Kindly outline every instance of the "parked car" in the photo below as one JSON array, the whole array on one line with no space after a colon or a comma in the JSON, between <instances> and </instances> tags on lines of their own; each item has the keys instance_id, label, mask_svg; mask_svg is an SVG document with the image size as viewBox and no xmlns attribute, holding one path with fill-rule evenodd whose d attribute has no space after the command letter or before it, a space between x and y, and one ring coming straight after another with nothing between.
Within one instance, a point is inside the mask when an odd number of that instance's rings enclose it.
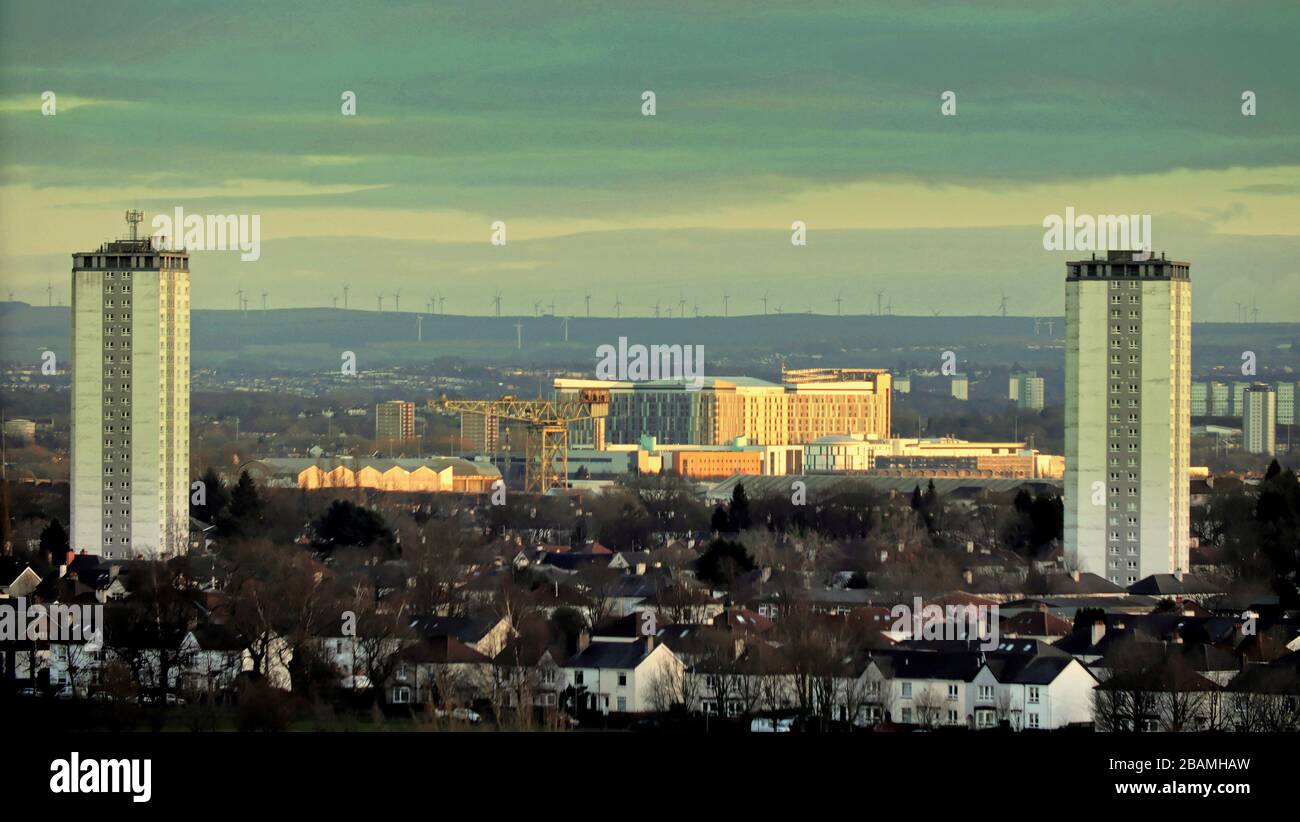
<instances>
[{"instance_id":1,"label":"parked car","mask_svg":"<svg viewBox=\"0 0 1300 822\"><path fill-rule=\"evenodd\" d=\"M114 700L113 696L109 693L105 691L98 691L91 694L89 698L93 701L102 702L113 702Z\"/></svg>"},{"instance_id":2,"label":"parked car","mask_svg":"<svg viewBox=\"0 0 1300 822\"><path fill-rule=\"evenodd\" d=\"M43 695L42 693L33 687L25 687L18 690L18 695L23 698L37 698Z\"/></svg>"},{"instance_id":3,"label":"parked car","mask_svg":"<svg viewBox=\"0 0 1300 822\"><path fill-rule=\"evenodd\" d=\"M62 686L62 688L55 692L54 696L59 699L65 700L69 700L73 698L75 694L72 686L70 684Z\"/></svg>"},{"instance_id":4,"label":"parked car","mask_svg":"<svg viewBox=\"0 0 1300 822\"><path fill-rule=\"evenodd\" d=\"M756 718L751 721L750 728L750 732L791 732L794 724L794 717L781 719L763 718Z\"/></svg>"},{"instance_id":5,"label":"parked car","mask_svg":"<svg viewBox=\"0 0 1300 822\"><path fill-rule=\"evenodd\" d=\"M460 707L448 711L441 709L435 710L435 715L439 717L449 717L456 720L474 724L481 721L481 717L479 713L467 708Z\"/></svg>"}]
</instances>

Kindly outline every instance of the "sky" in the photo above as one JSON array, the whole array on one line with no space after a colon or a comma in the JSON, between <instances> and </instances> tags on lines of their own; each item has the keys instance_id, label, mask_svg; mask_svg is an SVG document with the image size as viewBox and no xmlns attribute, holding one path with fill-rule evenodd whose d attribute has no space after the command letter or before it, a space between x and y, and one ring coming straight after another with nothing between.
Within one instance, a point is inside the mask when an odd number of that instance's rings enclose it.
<instances>
[{"instance_id":1,"label":"sky","mask_svg":"<svg viewBox=\"0 0 1300 822\"><path fill-rule=\"evenodd\" d=\"M231 2L0 3L0 289L36 305L67 298L71 255L124 232L123 209L167 213L260 215L261 257L242 262L237 251L194 251L191 265L194 308L235 308L239 288L274 307L330 305L348 284L352 308L394 307L421 312L435 296L448 313L488 314L499 291L504 314L532 314L538 304L564 315L602 314L721 313L726 294L731 315L778 310L857 313L875 312L878 297L897 314L993 314L1006 294L1009 314L1052 317L1063 313L1065 261L1079 253L1043 250L1044 218L1054 214L1150 214L1155 250L1192 263L1194 320L1235 321L1240 303L1258 307L1262 321L1298 321L1300 312L1300 6L1292 2L1068 3L431 3ZM807 225L807 245L791 244L793 222ZM341 113L344 91L356 94L356 116ZM495 221L506 223L506 245L491 244ZM1244 91L1255 92L1256 115L1242 115ZM41 113L45 91L55 92L56 114ZM641 113L646 90L655 93L655 116ZM955 93L955 116L940 111L946 91Z\"/></svg>"}]
</instances>

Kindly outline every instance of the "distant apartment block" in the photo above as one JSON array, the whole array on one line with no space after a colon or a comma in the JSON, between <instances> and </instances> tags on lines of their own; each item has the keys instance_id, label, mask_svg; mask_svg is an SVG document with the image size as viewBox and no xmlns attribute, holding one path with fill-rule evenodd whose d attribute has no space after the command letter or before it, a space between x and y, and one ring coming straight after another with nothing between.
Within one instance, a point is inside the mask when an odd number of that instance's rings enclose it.
<instances>
[{"instance_id":1,"label":"distant apartment block","mask_svg":"<svg viewBox=\"0 0 1300 822\"><path fill-rule=\"evenodd\" d=\"M166 557L184 553L189 540L190 280L188 252L167 250L135 235L141 212L128 212L130 236L72 255L72 365L71 546L75 550L114 559Z\"/></svg>"},{"instance_id":2,"label":"distant apartment block","mask_svg":"<svg viewBox=\"0 0 1300 822\"><path fill-rule=\"evenodd\" d=\"M500 421L496 414L491 412L482 414L462 413L460 417L460 435L463 448L469 452L481 454L495 453L499 450L501 430Z\"/></svg>"},{"instance_id":3,"label":"distant apartment block","mask_svg":"<svg viewBox=\"0 0 1300 822\"><path fill-rule=\"evenodd\" d=\"M1295 402L1297 383L1288 381L1275 383L1277 415L1277 422L1281 425L1291 425L1295 423Z\"/></svg>"},{"instance_id":4,"label":"distant apartment block","mask_svg":"<svg viewBox=\"0 0 1300 822\"><path fill-rule=\"evenodd\" d=\"M1034 372L1012 374L1009 380L1009 399L1016 403L1018 408L1024 410L1042 410L1044 406L1044 392L1045 380Z\"/></svg>"},{"instance_id":5,"label":"distant apartment block","mask_svg":"<svg viewBox=\"0 0 1300 822\"><path fill-rule=\"evenodd\" d=\"M1250 453L1270 455L1276 451L1275 433L1277 418L1276 402L1277 396L1273 386L1265 383L1257 383L1250 386L1244 391L1242 437L1242 449Z\"/></svg>"},{"instance_id":6,"label":"distant apartment block","mask_svg":"<svg viewBox=\"0 0 1300 822\"><path fill-rule=\"evenodd\" d=\"M1206 416L1209 410L1209 383L1197 382L1191 384L1190 412L1193 417Z\"/></svg>"},{"instance_id":7,"label":"distant apartment block","mask_svg":"<svg viewBox=\"0 0 1300 822\"><path fill-rule=\"evenodd\" d=\"M911 394L912 381L910 376L898 376L893 378L893 385L895 393L904 394Z\"/></svg>"},{"instance_id":8,"label":"distant apartment block","mask_svg":"<svg viewBox=\"0 0 1300 822\"><path fill-rule=\"evenodd\" d=\"M1209 407L1209 415L1219 417L1227 417L1232 415L1231 394L1229 387L1226 383L1218 381L1210 381L1207 388L1207 399Z\"/></svg>"},{"instance_id":9,"label":"distant apartment block","mask_svg":"<svg viewBox=\"0 0 1300 822\"><path fill-rule=\"evenodd\" d=\"M1247 389L1253 384L1245 381L1237 381L1232 384L1232 416L1241 417L1245 414L1245 396Z\"/></svg>"},{"instance_id":10,"label":"distant apartment block","mask_svg":"<svg viewBox=\"0 0 1300 822\"><path fill-rule=\"evenodd\" d=\"M1133 251L1110 251L1104 257L1067 262L1066 287L1066 366L1064 547L1068 562L1124 586L1150 575L1184 571L1188 568L1189 510L1191 288L1188 263L1158 258L1135 261Z\"/></svg>"},{"instance_id":11,"label":"distant apartment block","mask_svg":"<svg viewBox=\"0 0 1300 822\"><path fill-rule=\"evenodd\" d=\"M394 400L377 403L376 407L375 430L375 439L384 447L398 447L415 441L415 407L414 402Z\"/></svg>"},{"instance_id":12,"label":"distant apartment block","mask_svg":"<svg viewBox=\"0 0 1300 822\"><path fill-rule=\"evenodd\" d=\"M969 381L966 375L962 374L958 374L951 377L951 396L956 399L966 401L969 399Z\"/></svg>"}]
</instances>

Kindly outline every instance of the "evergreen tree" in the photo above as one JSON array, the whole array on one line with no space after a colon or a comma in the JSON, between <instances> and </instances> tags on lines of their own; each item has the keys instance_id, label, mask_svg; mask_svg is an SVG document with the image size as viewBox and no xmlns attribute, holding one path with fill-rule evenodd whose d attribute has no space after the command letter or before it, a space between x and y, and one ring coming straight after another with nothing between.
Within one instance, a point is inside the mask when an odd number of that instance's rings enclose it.
<instances>
[{"instance_id":1,"label":"evergreen tree","mask_svg":"<svg viewBox=\"0 0 1300 822\"><path fill-rule=\"evenodd\" d=\"M731 530L739 531L749 528L751 523L749 505L746 493L742 483L738 483L734 489L730 509L730 518Z\"/></svg>"},{"instance_id":2,"label":"evergreen tree","mask_svg":"<svg viewBox=\"0 0 1300 822\"><path fill-rule=\"evenodd\" d=\"M57 518L53 518L42 531L40 535L40 548L43 554L50 558L51 562L55 564L61 563L69 547L69 535Z\"/></svg>"},{"instance_id":3,"label":"evergreen tree","mask_svg":"<svg viewBox=\"0 0 1300 822\"><path fill-rule=\"evenodd\" d=\"M222 532L252 536L260 534L264 526L264 518L263 503L254 481L246 471L242 471L239 480L230 495L228 511L222 528Z\"/></svg>"}]
</instances>

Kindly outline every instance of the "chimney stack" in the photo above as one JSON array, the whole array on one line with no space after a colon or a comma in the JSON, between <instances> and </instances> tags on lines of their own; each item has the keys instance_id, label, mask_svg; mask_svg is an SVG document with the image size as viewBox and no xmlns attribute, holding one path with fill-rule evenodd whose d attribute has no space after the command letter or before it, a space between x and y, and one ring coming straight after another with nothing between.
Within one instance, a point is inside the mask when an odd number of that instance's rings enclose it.
<instances>
[{"instance_id":1,"label":"chimney stack","mask_svg":"<svg viewBox=\"0 0 1300 822\"><path fill-rule=\"evenodd\" d=\"M1094 646L1098 644L1104 637L1106 633L1106 625L1104 619L1092 623L1090 627L1090 643Z\"/></svg>"}]
</instances>

